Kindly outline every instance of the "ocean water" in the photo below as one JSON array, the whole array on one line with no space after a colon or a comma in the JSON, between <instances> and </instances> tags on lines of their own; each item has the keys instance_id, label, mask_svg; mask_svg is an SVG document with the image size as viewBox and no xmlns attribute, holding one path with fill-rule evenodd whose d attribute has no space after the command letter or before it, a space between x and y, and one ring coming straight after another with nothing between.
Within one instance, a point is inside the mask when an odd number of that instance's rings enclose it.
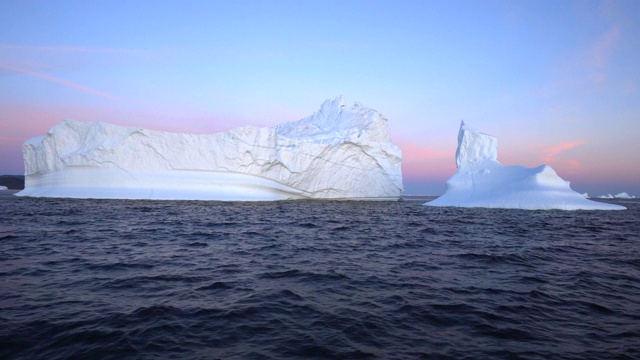
<instances>
[{"instance_id":1,"label":"ocean water","mask_svg":"<svg viewBox=\"0 0 640 360\"><path fill-rule=\"evenodd\" d=\"M628 207L627 211L532 211L421 207L422 200L393 202L355 202L309 201L254 203L175 201L80 200L19 198L0 191L0 359L134 358L139 359L564 359L640 359L640 201L614 200Z\"/></svg>"}]
</instances>

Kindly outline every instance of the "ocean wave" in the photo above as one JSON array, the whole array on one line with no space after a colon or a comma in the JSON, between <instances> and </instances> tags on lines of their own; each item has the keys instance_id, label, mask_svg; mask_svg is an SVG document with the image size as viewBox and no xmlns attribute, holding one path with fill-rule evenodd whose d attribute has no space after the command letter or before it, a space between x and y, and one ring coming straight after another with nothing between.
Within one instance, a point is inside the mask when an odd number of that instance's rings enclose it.
<instances>
[{"instance_id":1,"label":"ocean wave","mask_svg":"<svg viewBox=\"0 0 640 360\"><path fill-rule=\"evenodd\" d=\"M327 359L490 358L567 359L640 358L637 302L640 297L638 248L640 203L630 201L625 212L535 212L482 209L428 208L411 201L372 203L327 201L256 203L118 201L19 198L7 196L0 200L0 224L12 224L0 237L0 359L133 358L236 359Z\"/></svg>"}]
</instances>

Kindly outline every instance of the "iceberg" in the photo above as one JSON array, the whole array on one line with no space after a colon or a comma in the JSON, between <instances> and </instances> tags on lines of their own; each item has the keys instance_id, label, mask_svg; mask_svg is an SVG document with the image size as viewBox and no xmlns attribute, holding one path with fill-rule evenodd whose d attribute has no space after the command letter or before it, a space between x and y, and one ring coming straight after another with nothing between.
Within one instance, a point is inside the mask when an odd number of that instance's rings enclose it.
<instances>
[{"instance_id":1,"label":"iceberg","mask_svg":"<svg viewBox=\"0 0 640 360\"><path fill-rule=\"evenodd\" d=\"M548 209L577 210L622 210L626 207L588 200L581 194L572 190L568 182L559 177L549 165L543 165L533 168L527 168L523 166L504 166L497 159L498 142L495 137L482 133L466 125L463 120L459 130L456 157L457 172L448 180L446 193L431 202L423 204L431 206L446 206L525 209L531 210Z\"/></svg>"},{"instance_id":2,"label":"iceberg","mask_svg":"<svg viewBox=\"0 0 640 360\"><path fill-rule=\"evenodd\" d=\"M5 186L0 186L0 190L7 190L9 189Z\"/></svg>"},{"instance_id":3,"label":"iceberg","mask_svg":"<svg viewBox=\"0 0 640 360\"><path fill-rule=\"evenodd\" d=\"M613 198L620 199L633 199L636 197L629 194L625 192L621 192L621 193L614 195L610 194L604 195L599 196L599 198L608 199L615 199Z\"/></svg>"},{"instance_id":4,"label":"iceberg","mask_svg":"<svg viewBox=\"0 0 640 360\"><path fill-rule=\"evenodd\" d=\"M254 201L308 199L395 200L402 197L401 150L392 143L388 120L376 111L356 103L348 107L341 96L324 102L319 110L309 117L272 128L242 127L219 133L200 135L162 132L135 127L118 126L102 122L95 123L64 120L44 135L27 140L23 146L25 169L25 189L15 195L42 197L195 200Z\"/></svg>"}]
</instances>

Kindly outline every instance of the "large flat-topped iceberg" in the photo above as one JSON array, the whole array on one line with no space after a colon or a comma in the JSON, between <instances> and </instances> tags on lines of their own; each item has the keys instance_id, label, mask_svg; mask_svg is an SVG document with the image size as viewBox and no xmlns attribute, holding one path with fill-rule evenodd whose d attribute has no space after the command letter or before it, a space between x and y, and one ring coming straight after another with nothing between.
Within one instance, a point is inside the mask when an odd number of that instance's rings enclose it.
<instances>
[{"instance_id":1,"label":"large flat-topped iceberg","mask_svg":"<svg viewBox=\"0 0 640 360\"><path fill-rule=\"evenodd\" d=\"M16 195L23 196L89 198L235 200L337 199L372 200L398 199L402 195L401 150L392 143L387 119L374 110L359 105L347 106L343 98L325 101L319 111L304 119L270 128L242 127L219 133L202 135L171 133L108 124L65 120L51 129L48 134L28 140L23 146L25 166L25 189Z\"/></svg>"},{"instance_id":2,"label":"large flat-topped iceberg","mask_svg":"<svg viewBox=\"0 0 640 360\"><path fill-rule=\"evenodd\" d=\"M528 168L521 166L504 166L497 161L497 138L477 131L462 122L459 130L456 157L457 172L447 182L447 190L445 194L424 205L441 206L503 208L531 209L594 210L624 210L623 206L587 200L583 195L572 190L568 182L559 177L549 165L543 165L533 168Z\"/></svg>"}]
</instances>

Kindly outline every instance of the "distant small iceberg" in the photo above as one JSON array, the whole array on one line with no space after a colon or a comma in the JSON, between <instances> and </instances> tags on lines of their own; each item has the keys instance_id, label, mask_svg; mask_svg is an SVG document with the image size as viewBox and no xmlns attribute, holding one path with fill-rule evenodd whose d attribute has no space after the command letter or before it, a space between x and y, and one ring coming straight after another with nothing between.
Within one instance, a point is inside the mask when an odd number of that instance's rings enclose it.
<instances>
[{"instance_id":1,"label":"distant small iceberg","mask_svg":"<svg viewBox=\"0 0 640 360\"><path fill-rule=\"evenodd\" d=\"M0 186L0 190L7 190L9 189L5 186Z\"/></svg>"},{"instance_id":2,"label":"distant small iceberg","mask_svg":"<svg viewBox=\"0 0 640 360\"><path fill-rule=\"evenodd\" d=\"M622 192L620 193L615 195L609 194L599 196L599 198L606 199L615 199L613 198L620 199L633 199L636 197L631 195L630 195L626 192Z\"/></svg>"}]
</instances>

